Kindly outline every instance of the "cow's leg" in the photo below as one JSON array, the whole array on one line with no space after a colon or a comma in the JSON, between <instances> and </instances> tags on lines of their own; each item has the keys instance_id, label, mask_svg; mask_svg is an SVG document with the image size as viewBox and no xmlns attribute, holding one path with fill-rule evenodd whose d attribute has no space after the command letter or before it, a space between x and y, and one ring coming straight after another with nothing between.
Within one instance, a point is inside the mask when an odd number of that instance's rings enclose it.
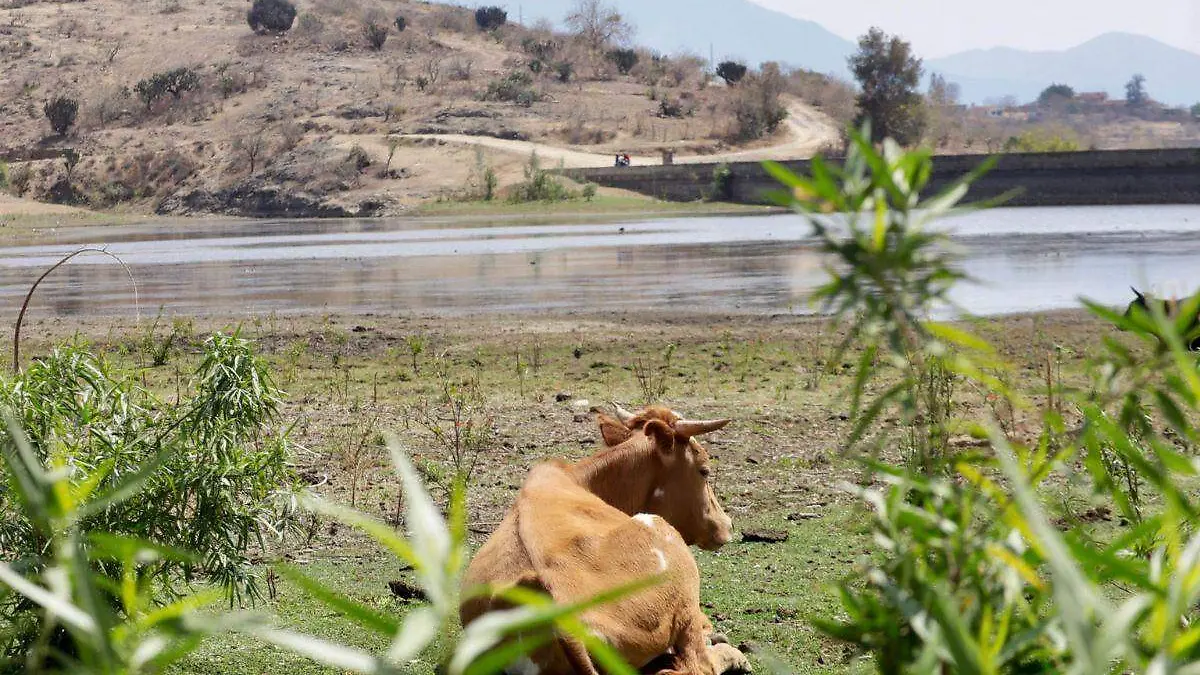
<instances>
[{"instance_id":1,"label":"cow's leg","mask_svg":"<svg viewBox=\"0 0 1200 675\"><path fill-rule=\"evenodd\" d=\"M720 671L714 670L714 663L709 654L708 633L704 625L707 621L694 621L688 623L678 635L674 647L675 662L673 669L660 671L657 675L717 675Z\"/></svg>"},{"instance_id":2,"label":"cow's leg","mask_svg":"<svg viewBox=\"0 0 1200 675\"><path fill-rule=\"evenodd\" d=\"M576 675L600 675L593 662L584 644L578 640L570 637L562 637L557 641L570 665Z\"/></svg>"},{"instance_id":3,"label":"cow's leg","mask_svg":"<svg viewBox=\"0 0 1200 675\"><path fill-rule=\"evenodd\" d=\"M711 645L708 649L708 654L716 675L724 675L728 673L750 673L750 666L747 657L735 647L726 642Z\"/></svg>"}]
</instances>

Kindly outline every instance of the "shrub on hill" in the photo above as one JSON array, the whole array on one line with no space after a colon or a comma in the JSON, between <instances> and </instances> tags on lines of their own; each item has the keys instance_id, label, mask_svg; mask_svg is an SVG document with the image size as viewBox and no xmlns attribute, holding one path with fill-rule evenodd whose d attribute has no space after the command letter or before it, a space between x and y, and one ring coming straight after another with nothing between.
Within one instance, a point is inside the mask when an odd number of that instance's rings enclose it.
<instances>
[{"instance_id":1,"label":"shrub on hill","mask_svg":"<svg viewBox=\"0 0 1200 675\"><path fill-rule=\"evenodd\" d=\"M746 74L748 69L746 65L733 61L723 61L716 68L716 75L724 80L727 85L732 85L742 80Z\"/></svg>"},{"instance_id":2,"label":"shrub on hill","mask_svg":"<svg viewBox=\"0 0 1200 675\"><path fill-rule=\"evenodd\" d=\"M257 34L276 33L282 33L291 29L297 13L295 6L287 0L254 0L252 7L247 13L247 21L252 30Z\"/></svg>"},{"instance_id":3,"label":"shrub on hill","mask_svg":"<svg viewBox=\"0 0 1200 675\"><path fill-rule=\"evenodd\" d=\"M78 114L78 103L75 99L65 96L59 95L46 102L43 107L43 112L55 133L60 136L66 135L75 122Z\"/></svg>"},{"instance_id":4,"label":"shrub on hill","mask_svg":"<svg viewBox=\"0 0 1200 675\"><path fill-rule=\"evenodd\" d=\"M177 101L183 93L199 89L201 83L199 75L194 69L187 67L181 67L168 71L157 73L138 82L135 86L134 90L149 110L159 100L169 93Z\"/></svg>"},{"instance_id":5,"label":"shrub on hill","mask_svg":"<svg viewBox=\"0 0 1200 675\"><path fill-rule=\"evenodd\" d=\"M621 75L628 75L637 64L639 60L639 56L635 50L619 48L611 50L606 54L606 58L617 67L618 71Z\"/></svg>"},{"instance_id":6,"label":"shrub on hill","mask_svg":"<svg viewBox=\"0 0 1200 675\"><path fill-rule=\"evenodd\" d=\"M369 20L362 25L362 32L366 40L369 47L373 50L378 51L382 49L388 37L389 31L388 26Z\"/></svg>"},{"instance_id":7,"label":"shrub on hill","mask_svg":"<svg viewBox=\"0 0 1200 675\"><path fill-rule=\"evenodd\" d=\"M480 30L489 31L501 27L507 23L507 12L502 8L495 6L485 6L477 9L475 13L475 21Z\"/></svg>"},{"instance_id":8,"label":"shrub on hill","mask_svg":"<svg viewBox=\"0 0 1200 675\"><path fill-rule=\"evenodd\" d=\"M530 74L522 71L514 71L504 77L489 84L488 88L484 96L484 100L491 100L516 103L529 108L539 97L532 87L532 78Z\"/></svg>"}]
</instances>

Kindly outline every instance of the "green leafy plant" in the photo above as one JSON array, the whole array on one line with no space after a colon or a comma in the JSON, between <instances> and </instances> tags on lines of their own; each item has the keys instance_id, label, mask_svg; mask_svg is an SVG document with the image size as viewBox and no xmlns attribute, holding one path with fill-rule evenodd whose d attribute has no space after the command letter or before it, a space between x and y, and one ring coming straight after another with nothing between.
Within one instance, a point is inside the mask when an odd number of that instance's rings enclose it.
<instances>
[{"instance_id":1,"label":"green leafy plant","mask_svg":"<svg viewBox=\"0 0 1200 675\"><path fill-rule=\"evenodd\" d=\"M263 362L240 335L216 333L205 342L203 358L192 378L192 395L173 405L165 404L130 379L118 377L109 364L80 344L61 346L0 385L0 401L14 413L36 457L51 465L62 464L71 483L107 489L133 476L146 476L138 493L111 505L90 505L88 527L92 530L148 541L191 552L195 558L184 561L165 558L144 570L165 598L180 594L179 584L206 580L221 589L230 603L260 598L260 585L249 559L253 549L265 549L268 539L282 536L290 524L290 493L296 480L289 466L286 431L275 429L281 397ZM36 523L24 515L10 493L0 493L0 548L26 562L26 570L38 571L45 540ZM4 611L11 618L21 614L16 607Z\"/></svg>"},{"instance_id":2,"label":"green leafy plant","mask_svg":"<svg viewBox=\"0 0 1200 675\"><path fill-rule=\"evenodd\" d=\"M885 141L880 152L869 141L869 125L852 132L850 147L842 167L830 165L817 156L811 163L812 177L796 176L777 163L766 163L766 169L789 190L774 194L775 200L809 214L809 224L819 250L833 258L838 271L812 295L836 321L847 321L849 330L831 360L842 360L854 346L860 353L850 400L853 429L847 439L847 447L860 443L873 429L876 444L887 439L878 420L891 411L899 416L901 427L918 427L911 450L917 463L929 470L938 459L937 439L946 437L947 416L934 408L940 404L930 387L940 386L939 371L982 376L979 364L990 362L991 348L982 342L946 324L927 320L932 309L950 307L949 292L955 283L969 278L958 264L957 252L946 234L925 227L934 219L972 208L960 204L971 183L991 167L991 160L931 198L920 198L932 173L932 153L928 149L905 152L894 142ZM895 364L900 372L869 405L862 398L869 384L880 378L879 358ZM1000 381L988 380L988 386L1001 387Z\"/></svg>"},{"instance_id":3,"label":"green leafy plant","mask_svg":"<svg viewBox=\"0 0 1200 675\"><path fill-rule=\"evenodd\" d=\"M508 200L512 203L545 202L555 202L568 201L576 198L577 194L557 181L550 172L542 168L535 150L524 168L525 180L512 187Z\"/></svg>"},{"instance_id":4,"label":"green leafy plant","mask_svg":"<svg viewBox=\"0 0 1200 675\"><path fill-rule=\"evenodd\" d=\"M709 192L709 199L716 201L728 201L733 197L732 190L734 176L731 167L726 163L721 163L716 166L713 171L713 176Z\"/></svg>"},{"instance_id":5,"label":"green leafy plant","mask_svg":"<svg viewBox=\"0 0 1200 675\"><path fill-rule=\"evenodd\" d=\"M789 190L776 198L806 214L823 251L834 257L829 282L816 293L849 327L844 347L861 354L852 390L850 448L875 428L871 449L896 455L908 442L920 446L922 460L896 466L864 454L861 460L878 481L866 487L845 485L870 507L872 537L879 549L839 587L843 616L812 618L818 630L870 653L879 673L1193 672L1200 663L1196 602L1200 599L1200 507L1192 493L1199 470L1192 457L1200 431L1200 379L1195 356L1187 351L1200 294L1186 301L1172 318L1158 305L1123 313L1083 300L1091 314L1150 347L1139 351L1110 336L1088 366L1091 384L1075 392L1054 386L1050 370L1047 405L1037 408L1007 387L1006 366L983 339L925 317L948 304L948 289L965 279L940 236L925 229L927 221L957 209L971 182L989 163L928 201L919 197L931 170L927 151L904 152L886 140L877 152L866 131L854 133L845 166L838 168L814 160L810 177L793 176L774 164L768 168ZM961 421L956 428L987 443L978 449L953 450L944 431L950 417L939 411L955 394L931 383L948 372L1042 423L1033 442L1012 438L996 420ZM1052 524L1042 504L1065 472L1087 483L1093 498L1111 503L1127 525L1113 533ZM884 414L897 414L901 433L880 421Z\"/></svg>"},{"instance_id":6,"label":"green leafy plant","mask_svg":"<svg viewBox=\"0 0 1200 675\"><path fill-rule=\"evenodd\" d=\"M0 605L4 622L17 631L36 626L36 637L19 652L8 652L9 662L27 672L82 672L119 675L158 672L187 655L205 636L220 630L221 622L196 613L198 609L219 599L219 591L183 597L161 605L154 580L165 560L181 564L195 562L195 556L133 536L127 536L89 529L97 516L135 497L167 456L107 484L96 478L73 482L69 466L61 459L47 465L11 415L5 414L6 432L0 440L0 452L7 480L6 498L41 543L40 561L24 556L0 563Z\"/></svg>"}]
</instances>

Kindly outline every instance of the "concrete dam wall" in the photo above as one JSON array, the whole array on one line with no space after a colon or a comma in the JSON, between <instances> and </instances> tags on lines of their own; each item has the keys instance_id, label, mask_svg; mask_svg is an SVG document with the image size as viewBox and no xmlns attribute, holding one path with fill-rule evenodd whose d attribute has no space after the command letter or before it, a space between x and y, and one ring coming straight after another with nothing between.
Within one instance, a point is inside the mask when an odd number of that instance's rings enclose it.
<instances>
[{"instance_id":1,"label":"concrete dam wall","mask_svg":"<svg viewBox=\"0 0 1200 675\"><path fill-rule=\"evenodd\" d=\"M966 202L996 197L1017 187L1024 190L1006 205L1019 206L1131 205L1140 204L1200 204L1200 149L1094 151L1061 153L1001 154L995 167L972 187ZM691 201L708 198L712 191L714 171L718 163L620 167L564 170L563 174L573 179L632 191L669 201ZM750 204L766 202L762 193L781 187L757 162L728 163L732 176L729 186L731 201ZM943 186L968 173L986 159L988 155L948 155L935 157L933 175L923 194L932 195ZM809 174L808 160L782 162L796 174ZM841 163L839 158L831 158L832 163Z\"/></svg>"}]
</instances>

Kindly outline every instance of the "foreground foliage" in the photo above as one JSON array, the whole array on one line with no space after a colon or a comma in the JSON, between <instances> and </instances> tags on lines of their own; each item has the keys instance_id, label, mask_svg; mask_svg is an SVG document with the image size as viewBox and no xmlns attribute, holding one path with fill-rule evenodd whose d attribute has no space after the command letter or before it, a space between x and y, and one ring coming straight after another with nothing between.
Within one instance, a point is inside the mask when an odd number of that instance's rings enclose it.
<instances>
[{"instance_id":1,"label":"foreground foliage","mask_svg":"<svg viewBox=\"0 0 1200 675\"><path fill-rule=\"evenodd\" d=\"M203 360L193 376L191 396L168 405L130 380L115 376L108 364L81 344L61 346L0 386L0 402L13 418L5 423L9 435L23 434L24 451L37 467L0 469L10 488L0 488L0 549L18 574L46 574L52 565L53 542L77 519L84 532L115 539L117 554L97 562L97 571L107 583L118 584L125 575L123 556L137 553L119 541L149 541L161 550L188 551L188 555L163 555L138 563L138 579L165 600L180 596L180 584L202 581L214 584L231 604L261 598L261 588L248 556L283 534L290 522L294 476L288 467L287 436L276 429L280 396L263 362L252 353L249 343L236 335L216 334L205 342ZM18 658L48 627L31 614L29 603L10 597L0 601L0 623L7 626L3 653ZM43 472L60 479L57 488L68 492L52 517L28 509L29 489L21 475Z\"/></svg>"},{"instance_id":2,"label":"foreground foliage","mask_svg":"<svg viewBox=\"0 0 1200 675\"><path fill-rule=\"evenodd\" d=\"M791 175L777 165L770 169L791 191L778 197L804 213L836 268L817 294L851 328L844 349L861 351L856 382L850 394L853 429L847 448L873 451L860 456L876 478L873 486L846 485L869 506L878 551L841 586L843 618L815 617L816 627L869 653L880 672L1006 673L1011 672L1196 672L1200 665L1200 628L1194 624L1200 592L1200 539L1194 536L1200 509L1191 491L1200 466L1194 459L1200 380L1195 357L1185 350L1200 296L1185 302L1176 319L1135 309L1122 315L1085 300L1091 313L1152 346L1148 357L1109 337L1091 369L1092 386L1075 392L1050 384L1040 407L1007 388L1007 368L983 339L928 319L947 305L951 288L965 278L944 236L929 228L929 220L958 210L974 174L924 202L919 197L931 174L929 152L905 152L888 140L878 152L865 132L855 135L844 167L814 161L811 178ZM1109 532L1075 522L1052 522L1041 499L1065 479L1084 486L1092 503L1111 504L1121 515L1122 528ZM951 403L954 382L969 382L1035 421L1035 427L1022 429L1001 419L955 420ZM987 442L980 450L950 443L951 432L967 432ZM880 450L899 450L909 461L892 467L870 457ZM901 374L885 385L880 379L891 365Z\"/></svg>"}]
</instances>

